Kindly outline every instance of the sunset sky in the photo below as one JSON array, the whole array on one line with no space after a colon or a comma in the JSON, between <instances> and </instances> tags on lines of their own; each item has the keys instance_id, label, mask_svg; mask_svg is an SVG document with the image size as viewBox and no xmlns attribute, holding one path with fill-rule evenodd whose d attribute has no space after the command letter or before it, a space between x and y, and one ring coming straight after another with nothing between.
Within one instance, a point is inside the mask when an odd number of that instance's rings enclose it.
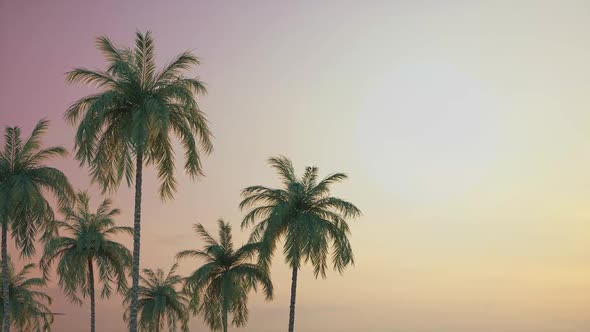
<instances>
[{"instance_id":1,"label":"sunset sky","mask_svg":"<svg viewBox=\"0 0 590 332\"><path fill-rule=\"evenodd\" d=\"M141 267L169 269L178 250L201 247L191 228L197 221L214 231L218 217L232 222L237 243L246 242L249 230L240 231L239 190L252 184L280 185L265 160L278 153L292 158L298 171L315 164L323 175L336 171L346 172L351 179L334 187L334 194L356 203L364 215L352 223L352 243L357 263L341 276L331 272L326 280L315 280L309 266L299 273L295 330L302 332L590 332L590 1L141 1L61 1L0 0L0 126L21 126L26 135L43 116L51 121L45 143L73 148L74 129L61 118L68 105L95 89L65 84L65 73L75 67L104 68L106 64L94 44L96 36L106 35L119 46L132 45L136 30L153 32L159 66L184 50L192 50L203 61L194 74L207 83L208 95L197 99L210 120L214 136L214 154L204 159L205 176L194 183L178 169L179 190L172 201L160 201L153 168L144 176ZM267 304L261 294L251 294L249 323L243 332L271 332L287 330L290 272L279 254L273 262L272 275L276 291L275 301ZM54 298L53 310L67 314L56 318L54 331L74 332L88 329L89 307L69 304L52 279L50 293ZM98 331L125 331L120 296L97 302ZM89 189L96 204L101 192L89 182L88 171L70 156L53 164L65 172L77 189ZM123 185L112 197L123 213L117 222L132 227L133 191ZM198 267L197 261L182 260L180 271L184 275ZM206 331L199 317L192 318L190 331Z\"/></svg>"}]
</instances>

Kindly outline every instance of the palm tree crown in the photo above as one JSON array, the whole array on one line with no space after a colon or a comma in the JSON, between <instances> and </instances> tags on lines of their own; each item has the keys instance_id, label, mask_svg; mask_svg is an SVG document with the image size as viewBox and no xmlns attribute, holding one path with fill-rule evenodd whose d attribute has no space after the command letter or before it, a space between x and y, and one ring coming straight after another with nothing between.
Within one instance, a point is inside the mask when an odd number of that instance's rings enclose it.
<instances>
[{"instance_id":1,"label":"palm tree crown","mask_svg":"<svg viewBox=\"0 0 590 332\"><path fill-rule=\"evenodd\" d=\"M28 274L35 268L35 264L27 264L17 273L10 259L7 260L8 270L9 287L10 317L12 325L21 331L31 331L42 332L51 331L51 325L53 322L53 315L48 306L52 301L51 297L41 291L33 289L36 287L46 287L46 281L42 278L27 278ZM0 317L4 317L4 310L0 307Z\"/></svg>"},{"instance_id":2,"label":"palm tree crown","mask_svg":"<svg viewBox=\"0 0 590 332\"><path fill-rule=\"evenodd\" d=\"M101 297L110 297L113 283L119 292L123 294L127 287L126 272L131 266L131 254L125 246L112 240L111 237L119 233L125 233L132 234L132 228L128 227L116 226L113 218L120 213L118 209L111 208L112 203L109 199L105 199L94 213L90 212L90 200L87 192L78 192L77 197L77 203L75 207L66 207L60 210L66 221L55 221L59 228L67 232L70 236L58 236L51 239L46 243L44 255L40 262L40 267L47 271L50 266L57 261L57 273L59 277L59 284L63 289L70 300L77 303L82 303L77 295L78 291L85 297L89 295L90 286L88 282L88 259L93 260L98 267L98 282L102 284Z\"/></svg>"},{"instance_id":3,"label":"palm tree crown","mask_svg":"<svg viewBox=\"0 0 590 332\"><path fill-rule=\"evenodd\" d=\"M359 217L361 212L355 205L342 199L330 196L330 186L347 178L344 173L333 173L317 183L318 171L317 167L306 167L303 177L299 180L295 175L293 165L289 159L281 156L269 158L269 163L277 172L283 182L284 189L274 189L262 186L250 186L242 191L243 201L239 204L242 209L251 208L242 221L242 227L255 224L251 237L251 241L261 241L261 258L268 260L272 256L277 242L282 237L286 238L284 250L287 263L292 267L299 268L302 261L310 261L313 266L315 275L325 277L327 268L327 257L332 256L334 270L341 272L348 265L354 263L352 251L348 238L350 230L346 219ZM333 246L330 252L330 241Z\"/></svg>"},{"instance_id":4,"label":"palm tree crown","mask_svg":"<svg viewBox=\"0 0 590 332\"><path fill-rule=\"evenodd\" d=\"M60 286L71 301L82 305L78 292L84 297L90 297L91 303L91 331L94 331L95 305L95 280L94 269L96 264L97 269L98 283L102 285L101 298L109 297L112 292L112 283L116 286L117 291L122 294L127 290L127 272L131 266L132 257L128 249L122 245L112 240L111 237L119 233L133 234L132 228L115 226L114 217L119 214L119 210L111 208L112 202L107 199L103 200L95 212L90 211L90 200L87 192L78 192L75 206L62 208L61 212L66 221L55 221L56 225L62 230L68 233L68 236L58 236L51 239L46 243L44 255L40 262L40 267L48 274L49 267L56 263Z\"/></svg>"},{"instance_id":5,"label":"palm tree crown","mask_svg":"<svg viewBox=\"0 0 590 332\"><path fill-rule=\"evenodd\" d=\"M194 311L202 314L210 328L214 330L222 329L227 332L228 313L233 315L232 324L237 327L245 325L248 318L248 310L247 306L248 294L251 289L255 290L259 284L262 288L267 300L273 299L273 286L267 269L250 262L259 250L259 243L250 243L234 250L230 225L219 219L219 241L214 239L201 224L194 225L195 232L205 243L204 250L186 250L178 253L176 258L193 257L203 260L204 264L196 270L188 277L185 284L187 291L191 296L191 306Z\"/></svg>"},{"instance_id":6,"label":"palm tree crown","mask_svg":"<svg viewBox=\"0 0 590 332\"><path fill-rule=\"evenodd\" d=\"M211 135L205 116L194 99L194 94L205 94L205 85L197 78L186 78L181 73L199 64L199 59L189 52L182 53L160 71L156 71L154 42L149 31L144 34L137 32L135 49L117 49L107 37L99 37L96 46L101 50L108 62L106 71L78 68L66 74L68 81L94 85L101 89L99 93L82 98L70 106L65 114L65 118L72 123L79 123L75 139L77 153L76 158L91 168L92 178L106 189L116 189L124 176L128 184L132 183L135 170L133 158L141 154L148 165L155 165L161 182L160 193L163 198L171 198L176 188L174 173L175 163L171 133L179 139L185 151L186 161L184 167L190 176L200 176L202 172L199 149L207 154L212 150Z\"/></svg>"},{"instance_id":7,"label":"palm tree crown","mask_svg":"<svg viewBox=\"0 0 590 332\"><path fill-rule=\"evenodd\" d=\"M184 280L182 277L176 274L177 264L174 264L167 274L161 269L143 269L143 274L140 278L138 309L139 313L138 326L140 331L151 332L159 332L167 325L170 332L176 332L179 324L181 331L189 331L188 326L189 315L188 310L189 299L180 289ZM124 320L129 321L129 307L124 315ZM130 303L130 295L126 299L126 303Z\"/></svg>"},{"instance_id":8,"label":"palm tree crown","mask_svg":"<svg viewBox=\"0 0 590 332\"><path fill-rule=\"evenodd\" d=\"M56 168L46 166L43 164L54 157L64 157L67 153L64 147L58 146L41 149L41 137L46 133L48 126L48 121L42 120L37 123L28 139L23 142L20 127L7 127L5 134L4 151L0 151L0 217L12 231L12 236L22 256L30 257L35 254L35 241L37 232L42 229L46 239L51 233L48 221L53 220L53 211L46 197L46 192L53 193L59 204L63 206L74 198L74 192L66 176Z\"/></svg>"}]
</instances>

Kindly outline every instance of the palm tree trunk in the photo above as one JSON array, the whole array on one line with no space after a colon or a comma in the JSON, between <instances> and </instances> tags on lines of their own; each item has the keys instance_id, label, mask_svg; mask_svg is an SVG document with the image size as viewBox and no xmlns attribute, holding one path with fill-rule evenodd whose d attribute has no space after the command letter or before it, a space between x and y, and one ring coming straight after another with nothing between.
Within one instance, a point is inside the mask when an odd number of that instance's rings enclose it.
<instances>
[{"instance_id":1,"label":"palm tree trunk","mask_svg":"<svg viewBox=\"0 0 590 332\"><path fill-rule=\"evenodd\" d=\"M293 266L292 271L292 276L291 295L290 304L289 325L288 330L289 332L293 332L294 330L295 310L296 296L297 280L298 268L295 266Z\"/></svg>"},{"instance_id":2,"label":"palm tree trunk","mask_svg":"<svg viewBox=\"0 0 590 332\"><path fill-rule=\"evenodd\" d=\"M94 276L92 259L89 255L88 259L89 287L89 292L91 305L91 329L90 327L91 332L95 332L96 311L95 304L95 297Z\"/></svg>"},{"instance_id":3,"label":"palm tree trunk","mask_svg":"<svg viewBox=\"0 0 590 332\"><path fill-rule=\"evenodd\" d=\"M132 273L131 306L130 304L130 332L137 332L137 309L138 295L140 248L140 230L141 208L142 169L143 163L143 153L140 149L137 153L136 168L135 191L135 201L134 224L133 262Z\"/></svg>"},{"instance_id":4,"label":"palm tree trunk","mask_svg":"<svg viewBox=\"0 0 590 332\"><path fill-rule=\"evenodd\" d=\"M223 332L227 332L228 330L228 309L225 303L225 298L222 307L222 324Z\"/></svg>"},{"instance_id":5,"label":"palm tree trunk","mask_svg":"<svg viewBox=\"0 0 590 332\"><path fill-rule=\"evenodd\" d=\"M4 317L3 322L3 327L2 331L9 332L10 326L10 312L9 289L9 275L8 266L7 243L7 236L8 220L4 220L1 227L2 229L1 249L2 269L2 284L3 306Z\"/></svg>"}]
</instances>

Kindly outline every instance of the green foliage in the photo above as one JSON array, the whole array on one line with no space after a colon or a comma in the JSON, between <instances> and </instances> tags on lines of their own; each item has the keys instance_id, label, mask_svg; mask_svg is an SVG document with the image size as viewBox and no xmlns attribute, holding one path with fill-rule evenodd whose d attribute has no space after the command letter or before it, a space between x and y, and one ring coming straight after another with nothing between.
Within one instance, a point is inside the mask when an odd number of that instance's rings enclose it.
<instances>
[{"instance_id":1,"label":"green foliage","mask_svg":"<svg viewBox=\"0 0 590 332\"><path fill-rule=\"evenodd\" d=\"M161 269L143 269L143 274L140 278L140 285L138 291L138 311L139 317L138 322L139 330L147 332L160 331L167 325L170 332L175 332L180 326L180 331L189 331L188 327L189 313L188 307L189 299L180 289L184 279L176 273L177 264L174 264L167 274ZM129 322L129 306L124 315L124 320ZM124 302L129 305L130 299L130 293Z\"/></svg>"},{"instance_id":2,"label":"green foliage","mask_svg":"<svg viewBox=\"0 0 590 332\"><path fill-rule=\"evenodd\" d=\"M233 315L232 324L237 327L246 325L248 317L248 310L247 306L248 294L250 290L256 290L257 286L261 286L265 295L268 300L272 299L273 293L273 286L267 269L250 262L259 250L259 243L250 243L234 250L232 241L231 226L219 219L219 241L214 239L200 223L193 226L197 235L205 242L204 250L185 250L178 253L177 258L193 257L201 260L205 263L188 277L185 284L186 292L191 295L191 308L193 312L202 314L206 322L212 330L218 330L227 325L227 314Z\"/></svg>"},{"instance_id":3,"label":"green foliage","mask_svg":"<svg viewBox=\"0 0 590 332\"><path fill-rule=\"evenodd\" d=\"M77 293L85 297L89 296L90 288L95 286L89 283L89 261L93 262L97 267L98 276L97 283L102 284L101 297L110 297L113 283L119 293L124 294L127 288L126 276L131 264L131 254L127 248L111 239L111 236L121 233L133 234L132 228L116 226L114 219L119 213L119 209L113 209L111 201L107 199L103 200L95 212L90 211L90 200L87 192L78 192L75 206L61 208L61 212L66 221L55 221L58 228L66 232L69 236L57 236L52 238L46 243L44 254L40 262L40 266L47 275L51 266L56 262L59 279L59 285L64 291L69 300L79 304L83 304Z\"/></svg>"},{"instance_id":4,"label":"green foliage","mask_svg":"<svg viewBox=\"0 0 590 332\"><path fill-rule=\"evenodd\" d=\"M260 258L262 263L269 264L279 239L284 238L284 253L287 263L293 268L299 268L302 262L311 262L315 275L325 277L328 265L327 257L331 255L334 269L341 273L347 265L354 263L352 248L348 239L350 230L346 219L359 217L362 213L355 205L342 199L330 196L330 186L346 179L346 174L334 173L318 182L318 169L314 167L307 167L301 179L296 176L291 161L284 156L269 158L269 165L276 170L283 184L283 188L275 189L262 186L251 186L242 191L243 200L240 204L240 209L249 209L242 222L242 227L254 225L251 237L251 242L260 242Z\"/></svg>"},{"instance_id":5,"label":"green foliage","mask_svg":"<svg viewBox=\"0 0 590 332\"><path fill-rule=\"evenodd\" d=\"M10 320L12 325L21 331L29 331L44 332L51 331L51 325L53 321L53 314L48 307L52 301L51 297L41 291L34 289L41 287L46 287L46 281L42 278L26 278L31 270L35 268L35 264L28 264L24 266L22 270L17 273L10 259L8 260L9 274L8 272L9 282ZM4 319L4 310L0 306L0 319ZM0 302L4 300L0 291Z\"/></svg>"},{"instance_id":6,"label":"green foliage","mask_svg":"<svg viewBox=\"0 0 590 332\"><path fill-rule=\"evenodd\" d=\"M52 193L62 207L74 198L74 192L67 178L62 172L55 168L45 166L45 162L56 157L62 157L66 155L66 150L60 146L41 149L41 138L46 133L49 121L41 120L36 125L29 138L23 141L19 127L6 127L4 149L0 153L0 215L1 221L9 227L17 248L21 250L21 256L30 257L35 254L35 241L38 231L43 232L43 240L51 235L52 229L47 227L49 221L53 220L53 211L46 197L47 192Z\"/></svg>"},{"instance_id":7,"label":"green foliage","mask_svg":"<svg viewBox=\"0 0 590 332\"><path fill-rule=\"evenodd\" d=\"M182 73L199 64L199 59L187 51L181 54L159 71L156 70L154 44L150 32L144 34L137 32L136 45L133 49L115 47L107 37L98 38L97 45L109 63L106 71L78 68L66 74L68 82L78 82L98 87L101 92L80 99L69 107L65 114L66 120L72 123L79 123L75 139L76 157L83 165L89 165L93 180L98 182L104 190L116 189L124 177L129 186L135 173L134 157L139 151L145 156L146 164L155 166L160 180L160 194L162 198L171 198L176 189L176 182L174 174L175 162L171 136L175 136L182 144L186 159L184 167L188 174L195 177L203 174L199 151L209 154L212 150L211 135L205 115L199 107L193 95L206 93L205 85L197 78L185 78Z\"/></svg>"}]
</instances>

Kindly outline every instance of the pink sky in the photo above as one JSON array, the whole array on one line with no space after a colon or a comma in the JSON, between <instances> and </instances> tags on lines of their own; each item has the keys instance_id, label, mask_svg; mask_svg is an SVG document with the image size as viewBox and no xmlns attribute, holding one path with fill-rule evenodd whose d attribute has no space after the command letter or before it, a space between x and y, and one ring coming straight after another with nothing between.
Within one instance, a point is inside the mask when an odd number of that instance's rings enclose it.
<instances>
[{"instance_id":1,"label":"pink sky","mask_svg":"<svg viewBox=\"0 0 590 332\"><path fill-rule=\"evenodd\" d=\"M206 177L194 183L178 171L179 189L174 201L160 202L152 170L145 175L142 229L142 267L169 269L176 251L200 246L190 227L198 221L213 231L219 216L232 222L237 243L246 241L248 232L240 232L239 190L251 184L279 185L264 161L273 154L290 156L300 171L307 165L317 165L324 174L339 170L348 173L351 180L335 187L335 194L351 200L363 210L365 216L352 224L352 240L358 263L342 276L330 273L327 280L315 280L308 266L300 273L296 323L297 331L445 332L587 332L590 328L590 120L590 8L586 1L537 1L513 3L508 1L373 1L362 4L354 1L217 1L0 1L0 126L19 125L27 133L44 116L52 121L46 143L73 148L74 129L61 120L67 105L94 89L66 85L63 74L74 67L103 68L104 62L94 45L96 36L106 35L119 45L131 45L136 29L153 31L159 65L188 48L201 58L202 64L194 73L207 83L209 94L199 100L215 135L215 152L204 160ZM290 276L281 256L277 256L272 267L277 299L266 304L260 295L251 295L250 322L243 331L272 332L286 329ZM55 311L68 313L56 318L55 331L73 332L87 329L89 308L70 305L52 284ZM124 331L120 297L98 303L98 331ZM77 188L90 188L95 204L100 197L97 188L89 187L88 172L70 157L54 164L63 169ZM123 186L112 196L122 212L119 223L132 225L133 192ZM187 274L198 265L188 260L181 263L180 273ZM191 330L206 330L197 316L191 321Z\"/></svg>"}]
</instances>

